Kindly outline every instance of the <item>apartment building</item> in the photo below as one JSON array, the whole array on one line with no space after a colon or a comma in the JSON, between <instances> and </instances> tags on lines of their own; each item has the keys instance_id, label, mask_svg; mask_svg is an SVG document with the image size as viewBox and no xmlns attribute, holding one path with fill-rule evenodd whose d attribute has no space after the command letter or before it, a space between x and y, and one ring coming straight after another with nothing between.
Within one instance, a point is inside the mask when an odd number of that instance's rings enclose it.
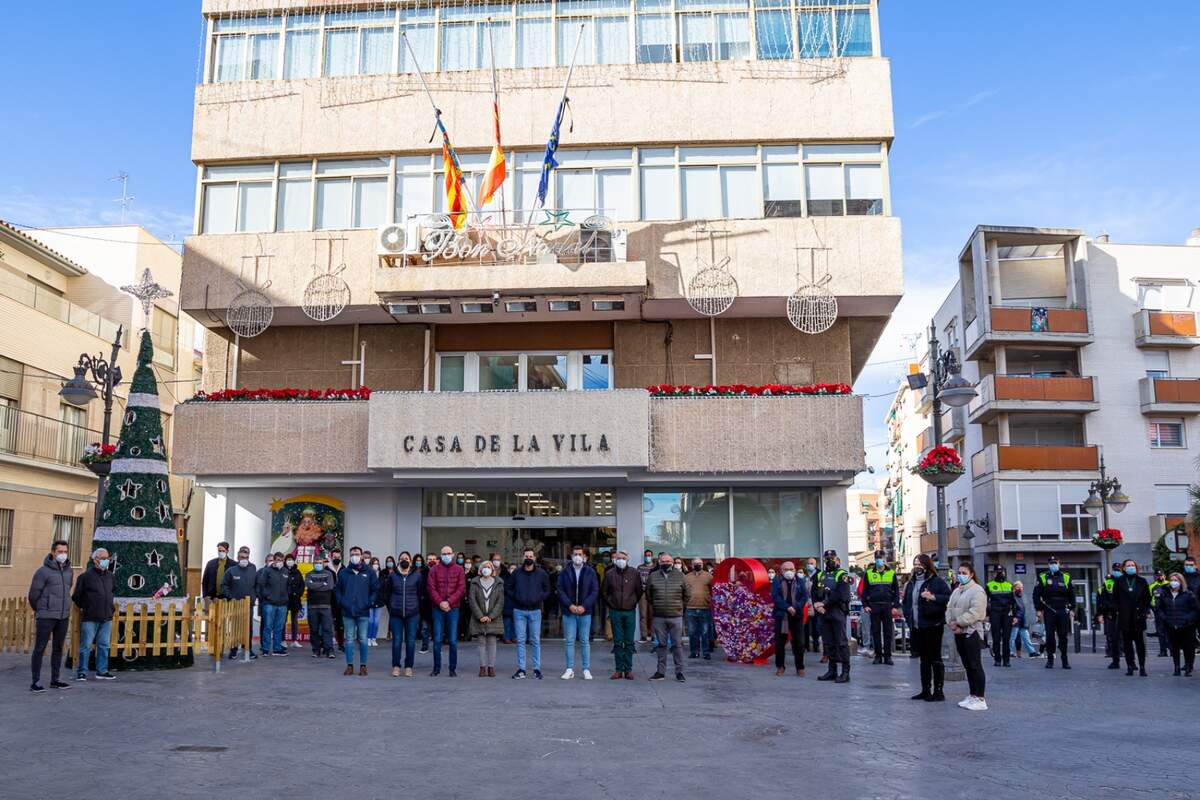
<instances>
[{"instance_id":1,"label":"apartment building","mask_svg":"<svg viewBox=\"0 0 1200 800\"><path fill-rule=\"evenodd\" d=\"M251 546L257 559L280 534L277 510L296 497L318 497L344 515L345 539L380 552L453 548L514 558L530 543L553 565L577 542L595 552L649 548L714 559L735 555L796 558L847 547L846 489L864 465L860 399L852 396L668 398L646 392L655 384L849 384L858 375L902 291L900 223L891 213L886 165L893 131L889 62L881 53L876 2L731 2L568 0L487 4L206 0L202 8L208 33L203 84L197 87L192 155L197 171L196 230L185 242L181 302L206 328L206 388L370 386L368 402L188 403L179 410L174 469L195 477L206 490L205 552L223 539ZM429 141L435 118L415 68L418 63L475 195L494 143L491 56L494 49L507 179L502 192L456 232L447 213L441 141ZM788 317L788 298L815 282L837 302L836 320L821 332L802 333ZM546 144L581 29L582 37L544 210L536 197ZM305 302L315 280L324 305Z\"/></svg>"},{"instance_id":2,"label":"apartment building","mask_svg":"<svg viewBox=\"0 0 1200 800\"><path fill-rule=\"evenodd\" d=\"M977 384L978 396L964 409L966 426L943 416L943 439L960 451L969 472L945 490L946 514L952 531L950 559L971 558L978 569L1003 564L1011 576L1030 582L1052 553L1062 559L1090 619L1092 596L1104 554L1089 542L1103 522L1083 508L1102 461L1109 477L1117 477L1130 501L1123 511L1108 510L1109 525L1122 531L1127 544L1112 553L1115 559L1134 558L1148 570L1153 543L1185 518L1190 506L1186 488L1198 479L1196 458L1200 453L1200 339L1196 333L1197 279L1200 274L1200 230L1181 245L1117 244L1105 236L1090 239L1081 230L979 226L959 255L959 281L933 319L941 344L963 354L963 377ZM933 527L934 489L927 491Z\"/></svg>"},{"instance_id":3,"label":"apartment building","mask_svg":"<svg viewBox=\"0 0 1200 800\"><path fill-rule=\"evenodd\" d=\"M848 543L849 563L863 568L872 562L875 550L884 550L885 554L892 548L882 540L882 532L880 520L880 505L881 493L876 489L854 489L847 491L848 533Z\"/></svg>"},{"instance_id":4,"label":"apartment building","mask_svg":"<svg viewBox=\"0 0 1200 800\"><path fill-rule=\"evenodd\" d=\"M890 533L884 542L891 561L902 571L907 571L916 553L930 552L926 517L926 483L910 471L923 452L933 445L926 415L928 411L927 390L911 388L902 380L886 416L888 435L886 453L886 479L881 490L880 515L884 530ZM910 372L920 368L914 361L909 367Z\"/></svg>"},{"instance_id":5,"label":"apartment building","mask_svg":"<svg viewBox=\"0 0 1200 800\"><path fill-rule=\"evenodd\" d=\"M146 256L140 248L113 247L113 243L153 238L137 227L23 231L0 221L0 367L0 595L24 593L30 577L56 537L69 541L73 565L85 566L89 554L98 486L96 477L78 461L86 445L101 440L103 406L98 398L82 408L65 403L58 394L65 378L70 377L82 354L109 359L119 327L123 333L117 363L127 380L117 387L112 434L114 443L137 355L129 346L132 334L146 324L140 305L117 287L137 281L141 268L150 268L157 281L178 290L180 257ZM174 393L190 395L190 386L173 383L195 367L189 343L184 364L177 358L185 349L178 336L178 308L168 301L158 301L150 313L160 379ZM169 414L174 404L164 389L163 410ZM119 251L129 260L128 269L117 269ZM111 253L113 258L97 258L98 253ZM163 425L170 445L170 425ZM183 495L174 493L175 503L180 504Z\"/></svg>"}]
</instances>

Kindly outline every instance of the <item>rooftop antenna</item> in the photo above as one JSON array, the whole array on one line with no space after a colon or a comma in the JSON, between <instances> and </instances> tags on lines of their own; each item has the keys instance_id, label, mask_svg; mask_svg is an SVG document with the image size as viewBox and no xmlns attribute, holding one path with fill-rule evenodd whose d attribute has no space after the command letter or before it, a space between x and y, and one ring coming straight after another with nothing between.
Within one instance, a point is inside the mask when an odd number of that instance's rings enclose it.
<instances>
[{"instance_id":1,"label":"rooftop antenna","mask_svg":"<svg viewBox=\"0 0 1200 800\"><path fill-rule=\"evenodd\" d=\"M124 225L126 220L126 213L130 205L136 197L128 195L128 187L129 175L126 171L121 171L115 176L109 179L112 181L120 181L122 185L122 197L113 200L121 204L121 224Z\"/></svg>"}]
</instances>

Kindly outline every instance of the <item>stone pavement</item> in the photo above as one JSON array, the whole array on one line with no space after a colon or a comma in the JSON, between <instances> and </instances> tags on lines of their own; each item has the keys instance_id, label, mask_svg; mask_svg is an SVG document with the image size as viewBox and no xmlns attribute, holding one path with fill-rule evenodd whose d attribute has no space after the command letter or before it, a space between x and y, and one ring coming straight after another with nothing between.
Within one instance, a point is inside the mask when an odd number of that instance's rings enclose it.
<instances>
[{"instance_id":1,"label":"stone pavement","mask_svg":"<svg viewBox=\"0 0 1200 800\"><path fill-rule=\"evenodd\" d=\"M39 695L29 693L28 656L0 655L0 752L4 763L0 798L87 797L122 798L204 797L455 798L669 798L676 800L713 797L930 798L952 794L976 798L1198 797L1195 713L1200 706L1200 678L1172 678L1168 659L1152 659L1149 679L1106 670L1100 657L1078 654L1071 671L1045 670L1042 661L1018 660L1010 670L988 668L989 712L971 713L956 707L966 683L949 684L946 704L911 702L918 665L902 655L891 669L855 656L850 685L818 684L815 658L805 678L775 677L773 668L688 660L686 684L646 682L655 662L650 652L636 655L637 681L608 681L612 658L602 643L593 646L593 682L560 680L563 645L553 641L544 649L546 680L511 681L516 656L511 646L501 646L497 679L479 679L475 645L462 647L459 678L428 678L431 655L418 656L416 678L390 678L389 647L370 649L370 677L343 677L343 660L312 660L306 650L249 664L224 662L222 673L213 674L210 661L187 671L120 674L114 683L90 682Z\"/></svg>"}]
</instances>

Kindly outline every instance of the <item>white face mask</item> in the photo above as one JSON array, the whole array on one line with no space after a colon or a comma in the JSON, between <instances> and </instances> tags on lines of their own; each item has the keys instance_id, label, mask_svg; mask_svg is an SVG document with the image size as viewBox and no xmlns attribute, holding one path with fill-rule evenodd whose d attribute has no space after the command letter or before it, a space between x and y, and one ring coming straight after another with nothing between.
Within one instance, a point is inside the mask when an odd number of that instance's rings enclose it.
<instances>
[{"instance_id":1,"label":"white face mask","mask_svg":"<svg viewBox=\"0 0 1200 800\"><path fill-rule=\"evenodd\" d=\"M221 560L225 560L227 557L227 552L225 551L218 551L218 558Z\"/></svg>"},{"instance_id":2,"label":"white face mask","mask_svg":"<svg viewBox=\"0 0 1200 800\"><path fill-rule=\"evenodd\" d=\"M501 560L497 559L493 559L492 562L493 568L498 569L500 568L502 563Z\"/></svg>"},{"instance_id":3,"label":"white face mask","mask_svg":"<svg viewBox=\"0 0 1200 800\"><path fill-rule=\"evenodd\" d=\"M290 567L288 568L294 567L296 562L290 559L285 562L287 567Z\"/></svg>"},{"instance_id":4,"label":"white face mask","mask_svg":"<svg viewBox=\"0 0 1200 800\"><path fill-rule=\"evenodd\" d=\"M614 559L614 563L617 568L622 569L626 568L627 564L627 560L622 558Z\"/></svg>"},{"instance_id":5,"label":"white face mask","mask_svg":"<svg viewBox=\"0 0 1200 800\"><path fill-rule=\"evenodd\" d=\"M239 559L239 566L243 567L243 568L248 566L249 564L249 559L245 558L241 558L243 559Z\"/></svg>"},{"instance_id":6,"label":"white face mask","mask_svg":"<svg viewBox=\"0 0 1200 800\"><path fill-rule=\"evenodd\" d=\"M357 554L352 554L350 557L350 564L358 565L361 561L361 556Z\"/></svg>"},{"instance_id":7,"label":"white face mask","mask_svg":"<svg viewBox=\"0 0 1200 800\"><path fill-rule=\"evenodd\" d=\"M55 559L59 564L65 563L68 559L68 555L65 553L58 553L55 555Z\"/></svg>"},{"instance_id":8,"label":"white face mask","mask_svg":"<svg viewBox=\"0 0 1200 800\"><path fill-rule=\"evenodd\" d=\"M583 562L583 557L580 555L573 555L572 558L572 563L576 566L582 566Z\"/></svg>"},{"instance_id":9,"label":"white face mask","mask_svg":"<svg viewBox=\"0 0 1200 800\"><path fill-rule=\"evenodd\" d=\"M784 578L788 580L794 579L795 575L795 571L791 570L785 570L783 573Z\"/></svg>"},{"instance_id":10,"label":"white face mask","mask_svg":"<svg viewBox=\"0 0 1200 800\"><path fill-rule=\"evenodd\" d=\"M490 577L493 573L493 569L489 566L483 566L480 571L483 577Z\"/></svg>"},{"instance_id":11,"label":"white face mask","mask_svg":"<svg viewBox=\"0 0 1200 800\"><path fill-rule=\"evenodd\" d=\"M1170 583L1170 588L1173 590L1180 590L1180 582L1177 580L1171 580Z\"/></svg>"},{"instance_id":12,"label":"white face mask","mask_svg":"<svg viewBox=\"0 0 1200 800\"><path fill-rule=\"evenodd\" d=\"M776 577L776 573L772 570L768 572L768 578L772 580Z\"/></svg>"}]
</instances>

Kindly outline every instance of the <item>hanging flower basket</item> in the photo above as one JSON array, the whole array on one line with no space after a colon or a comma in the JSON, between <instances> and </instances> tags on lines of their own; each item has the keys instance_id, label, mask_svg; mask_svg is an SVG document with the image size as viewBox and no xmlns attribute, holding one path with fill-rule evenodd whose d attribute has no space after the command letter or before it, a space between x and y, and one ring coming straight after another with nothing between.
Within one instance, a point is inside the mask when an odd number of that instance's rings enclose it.
<instances>
[{"instance_id":1,"label":"hanging flower basket","mask_svg":"<svg viewBox=\"0 0 1200 800\"><path fill-rule=\"evenodd\" d=\"M99 476L104 476L110 473L112 460L118 447L114 444L103 444L95 442L86 446L79 461L95 474Z\"/></svg>"},{"instance_id":2,"label":"hanging flower basket","mask_svg":"<svg viewBox=\"0 0 1200 800\"><path fill-rule=\"evenodd\" d=\"M959 454L952 448L940 445L931 449L911 471L916 474L935 487L945 487L951 484L966 472Z\"/></svg>"},{"instance_id":3,"label":"hanging flower basket","mask_svg":"<svg viewBox=\"0 0 1200 800\"><path fill-rule=\"evenodd\" d=\"M1113 550L1123 544L1123 537L1121 531L1117 529L1105 529L1098 531L1096 536L1091 539L1092 544L1105 550Z\"/></svg>"}]
</instances>

